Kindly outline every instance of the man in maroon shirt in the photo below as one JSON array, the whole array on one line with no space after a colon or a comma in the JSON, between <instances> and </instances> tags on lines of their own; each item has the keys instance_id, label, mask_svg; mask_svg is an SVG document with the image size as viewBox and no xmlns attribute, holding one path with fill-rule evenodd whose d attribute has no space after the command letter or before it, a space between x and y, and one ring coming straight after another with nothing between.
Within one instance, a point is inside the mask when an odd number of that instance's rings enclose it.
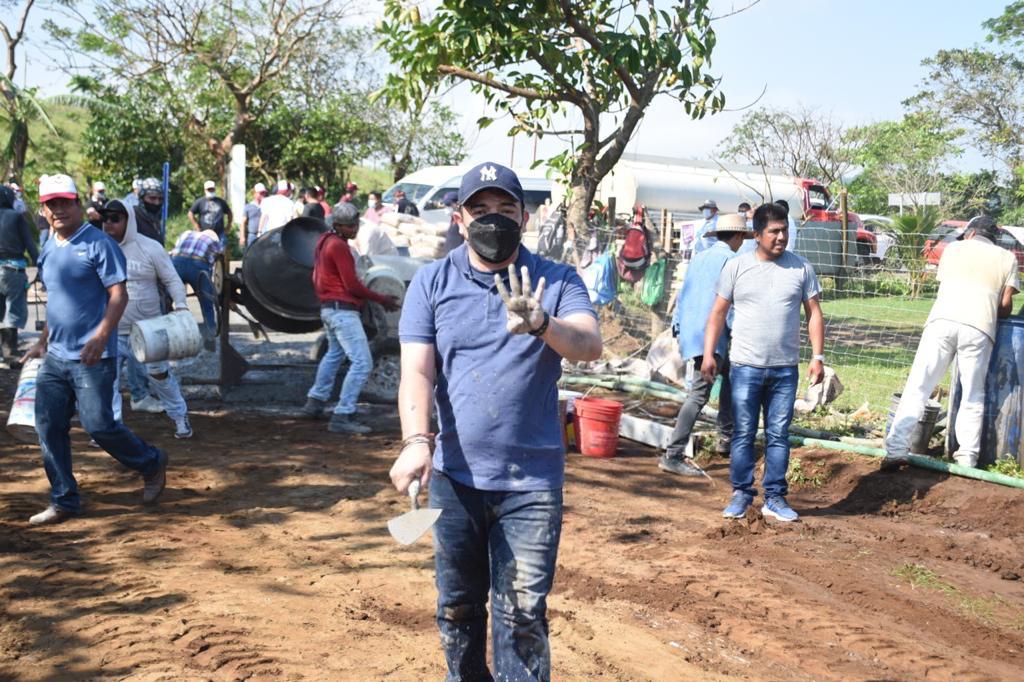
<instances>
[{"instance_id":1,"label":"man in maroon shirt","mask_svg":"<svg viewBox=\"0 0 1024 682\"><path fill-rule=\"evenodd\" d=\"M366 300L377 302L389 311L398 310L398 298L380 294L369 289L358 279L353 256L347 241L356 236L359 228L359 211L351 203L341 203L334 207L327 221L332 230L321 235L316 245L313 278L314 289L321 303L321 316L328 341L328 349L318 366L315 382L309 391L303 413L306 417L317 418L323 414L342 360L348 356L351 364L344 379L339 400L330 419L328 430L337 433L368 433L371 429L355 419L357 399L372 369L373 363L366 335L362 325L360 310Z\"/></svg>"}]
</instances>

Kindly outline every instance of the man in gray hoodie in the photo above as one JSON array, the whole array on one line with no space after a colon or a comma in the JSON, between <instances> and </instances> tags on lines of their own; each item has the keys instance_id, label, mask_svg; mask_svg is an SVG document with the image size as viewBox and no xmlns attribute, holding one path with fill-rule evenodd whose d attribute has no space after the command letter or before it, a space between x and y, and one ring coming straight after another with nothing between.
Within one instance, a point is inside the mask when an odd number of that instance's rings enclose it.
<instances>
[{"instance_id":1,"label":"man in gray hoodie","mask_svg":"<svg viewBox=\"0 0 1024 682\"><path fill-rule=\"evenodd\" d=\"M185 289L168 255L157 241L138 233L134 211L130 211L118 200L113 200L101 211L104 231L118 243L127 261L127 286L129 301L118 327L118 354L128 359L128 363L136 362L131 353L129 339L132 323L161 316L161 285L173 301L174 310L189 315ZM187 414L187 407L169 363L165 361L145 364L149 386L158 398L163 409L176 425L175 438L190 438L193 432ZM115 389L113 407L115 419L121 420L121 394Z\"/></svg>"}]
</instances>

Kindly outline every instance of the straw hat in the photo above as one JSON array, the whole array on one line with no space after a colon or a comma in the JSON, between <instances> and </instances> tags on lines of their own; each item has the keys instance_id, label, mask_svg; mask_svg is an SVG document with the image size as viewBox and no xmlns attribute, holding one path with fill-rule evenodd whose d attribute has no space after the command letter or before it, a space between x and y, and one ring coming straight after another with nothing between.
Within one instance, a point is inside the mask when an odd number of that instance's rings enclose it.
<instances>
[{"instance_id":1,"label":"straw hat","mask_svg":"<svg viewBox=\"0 0 1024 682\"><path fill-rule=\"evenodd\" d=\"M748 226L745 217L738 214L733 213L731 214L720 214L714 229L708 231L704 236L716 236L722 233L743 233L745 239L752 238L754 234L752 228Z\"/></svg>"}]
</instances>

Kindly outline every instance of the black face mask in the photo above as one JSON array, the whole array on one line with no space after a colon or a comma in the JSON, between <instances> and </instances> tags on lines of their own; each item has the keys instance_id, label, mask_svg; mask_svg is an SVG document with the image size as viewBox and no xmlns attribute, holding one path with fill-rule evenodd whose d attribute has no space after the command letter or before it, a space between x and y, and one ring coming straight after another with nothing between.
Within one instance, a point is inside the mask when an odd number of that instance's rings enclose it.
<instances>
[{"instance_id":1,"label":"black face mask","mask_svg":"<svg viewBox=\"0 0 1024 682\"><path fill-rule=\"evenodd\" d=\"M468 227L468 240L470 245L483 261L494 264L500 263L510 258L520 244L522 229L521 225L514 220L501 214L492 213L473 220Z\"/></svg>"},{"instance_id":2,"label":"black face mask","mask_svg":"<svg viewBox=\"0 0 1024 682\"><path fill-rule=\"evenodd\" d=\"M151 204L147 202L142 202L145 211L152 216L157 217L162 217L162 204Z\"/></svg>"}]
</instances>

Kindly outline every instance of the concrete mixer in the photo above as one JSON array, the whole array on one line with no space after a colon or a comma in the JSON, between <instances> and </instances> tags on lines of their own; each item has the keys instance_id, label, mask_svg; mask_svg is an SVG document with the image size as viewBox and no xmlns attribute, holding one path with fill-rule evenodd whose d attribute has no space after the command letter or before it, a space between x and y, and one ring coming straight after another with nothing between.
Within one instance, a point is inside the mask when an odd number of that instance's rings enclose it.
<instances>
[{"instance_id":1,"label":"concrete mixer","mask_svg":"<svg viewBox=\"0 0 1024 682\"><path fill-rule=\"evenodd\" d=\"M319 236L329 229L325 222L316 218L300 217L259 237L245 252L240 268L222 278L219 290L220 382L222 389L238 384L251 365L230 345L230 316L233 312L247 321L254 335L267 337L266 329L289 334L308 334L321 328L320 305L312 285L315 246ZM398 323L400 312L387 312L378 303L366 302L361 315L376 365L364 389L364 398L377 401L394 401L397 397L399 366ZM397 256L383 257L356 257L359 276L369 289L403 299L407 284L424 261ZM321 336L310 349L310 359L318 361L326 347L325 337Z\"/></svg>"}]
</instances>

